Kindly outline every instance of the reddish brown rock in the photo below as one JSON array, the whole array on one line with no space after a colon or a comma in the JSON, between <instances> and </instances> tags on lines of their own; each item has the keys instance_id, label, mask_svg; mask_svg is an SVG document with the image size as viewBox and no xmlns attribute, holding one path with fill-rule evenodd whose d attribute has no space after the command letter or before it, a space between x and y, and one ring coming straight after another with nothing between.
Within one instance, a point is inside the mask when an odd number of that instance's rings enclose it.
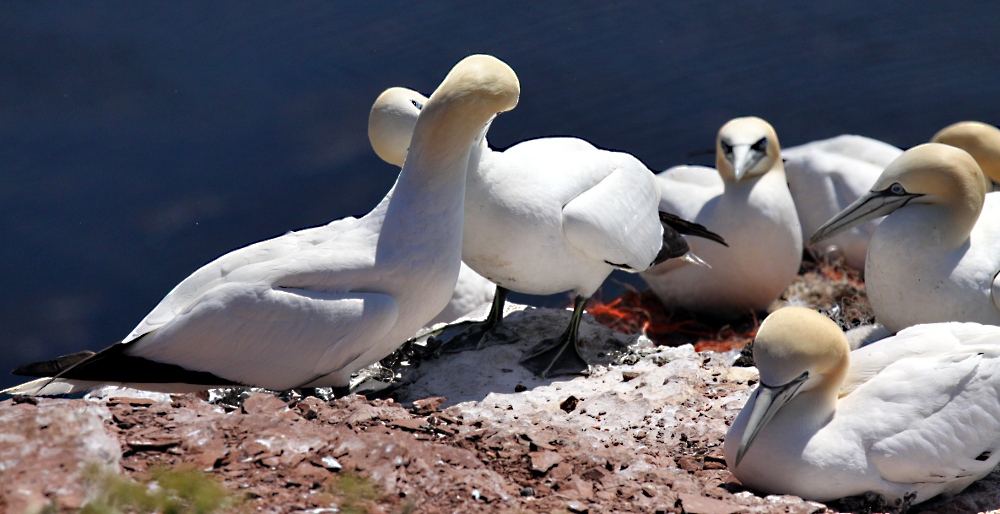
<instances>
[{"instance_id":1,"label":"reddish brown rock","mask_svg":"<svg viewBox=\"0 0 1000 514\"><path fill-rule=\"evenodd\" d=\"M16 405L10 401L0 403L0 507L3 512L36 512L50 504L61 510L80 508L85 496L80 473L90 464L117 473L122 450L117 440L105 431L104 421L111 418L110 412L103 406L80 400L52 400L42 399L34 403L24 402Z\"/></svg>"},{"instance_id":2,"label":"reddish brown rock","mask_svg":"<svg viewBox=\"0 0 1000 514\"><path fill-rule=\"evenodd\" d=\"M683 511L689 514L732 514L746 509L744 507L712 498L689 494L682 493L678 495Z\"/></svg>"},{"instance_id":3,"label":"reddish brown rock","mask_svg":"<svg viewBox=\"0 0 1000 514\"><path fill-rule=\"evenodd\" d=\"M553 467L562 461L562 457L556 452L550 451L539 451L537 452L531 452L529 456L531 464L530 468L532 472L540 474L545 474Z\"/></svg>"}]
</instances>

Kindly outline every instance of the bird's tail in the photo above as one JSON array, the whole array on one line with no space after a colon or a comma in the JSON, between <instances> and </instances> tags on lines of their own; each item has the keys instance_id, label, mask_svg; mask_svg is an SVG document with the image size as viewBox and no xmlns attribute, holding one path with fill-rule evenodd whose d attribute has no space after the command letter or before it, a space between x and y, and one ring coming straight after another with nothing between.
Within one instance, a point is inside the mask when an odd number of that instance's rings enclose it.
<instances>
[{"instance_id":1,"label":"bird's tail","mask_svg":"<svg viewBox=\"0 0 1000 514\"><path fill-rule=\"evenodd\" d=\"M693 264L706 267L711 269L710 265L692 252L688 252L680 257L680 260Z\"/></svg>"}]
</instances>

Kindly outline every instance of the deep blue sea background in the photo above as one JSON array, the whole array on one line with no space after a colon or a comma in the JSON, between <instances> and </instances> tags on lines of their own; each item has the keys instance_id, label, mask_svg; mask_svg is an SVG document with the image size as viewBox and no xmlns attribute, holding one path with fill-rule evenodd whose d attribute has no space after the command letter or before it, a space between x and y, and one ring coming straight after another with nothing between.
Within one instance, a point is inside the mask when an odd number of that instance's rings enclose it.
<instances>
[{"instance_id":1,"label":"deep blue sea background","mask_svg":"<svg viewBox=\"0 0 1000 514\"><path fill-rule=\"evenodd\" d=\"M464 2L55 2L9 1L0 3L0 363L0 387L18 382L4 372L13 365L84 349L98 349L122 338L176 283L203 264L232 249L285 232L367 212L391 186L398 170L378 160L368 145L366 127L370 104L387 86L402 85L430 93L454 63L470 53L491 53L512 65L523 87L519 106L492 124L489 140L499 148L539 136L570 135L635 155L656 171L687 161L687 153L712 146L717 129L731 117L754 114L771 121L785 147L843 133L859 133L905 147L923 142L944 125L967 118L1000 123L1000 4L993 2L877 2L851 0L806 2ZM516 298L558 304L567 300Z\"/></svg>"}]
</instances>

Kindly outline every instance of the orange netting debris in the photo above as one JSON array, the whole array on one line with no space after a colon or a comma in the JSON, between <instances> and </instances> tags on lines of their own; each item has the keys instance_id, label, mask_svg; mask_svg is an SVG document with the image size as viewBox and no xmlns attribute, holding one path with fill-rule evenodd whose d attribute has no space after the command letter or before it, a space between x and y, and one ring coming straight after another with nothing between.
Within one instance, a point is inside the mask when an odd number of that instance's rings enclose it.
<instances>
[{"instance_id":1,"label":"orange netting debris","mask_svg":"<svg viewBox=\"0 0 1000 514\"><path fill-rule=\"evenodd\" d=\"M679 346L685 344L694 344L697 351L726 351L743 347L752 340L756 333L758 325L756 317L750 314L733 322L721 324L701 320L684 313L672 311L663 305L651 291L630 291L605 304L599 300L591 299L586 309L598 322L614 330L629 334L643 334L657 345Z\"/></svg>"},{"instance_id":2,"label":"orange netting debris","mask_svg":"<svg viewBox=\"0 0 1000 514\"><path fill-rule=\"evenodd\" d=\"M650 290L641 292L632 290L615 299L605 303L597 299L591 299L586 309L598 322L614 330L629 334L644 334L657 345L677 346L692 343L698 351L726 351L742 347L752 341L759 325L759 318L751 312L736 320L722 321L703 316L696 316L664 306ZM871 323L874 317L866 296L861 273L842 264L816 260L807 254L799 274L768 311L790 304L807 306L825 313L846 329L862 323Z\"/></svg>"}]
</instances>

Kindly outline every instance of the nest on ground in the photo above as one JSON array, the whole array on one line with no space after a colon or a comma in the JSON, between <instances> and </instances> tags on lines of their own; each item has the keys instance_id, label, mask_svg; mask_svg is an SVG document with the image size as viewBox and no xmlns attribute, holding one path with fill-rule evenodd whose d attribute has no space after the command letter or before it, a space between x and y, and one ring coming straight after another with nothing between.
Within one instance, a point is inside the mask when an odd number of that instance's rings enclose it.
<instances>
[{"instance_id":1,"label":"nest on ground","mask_svg":"<svg viewBox=\"0 0 1000 514\"><path fill-rule=\"evenodd\" d=\"M586 309L598 322L614 330L628 334L642 333L657 345L677 346L692 343L697 351L710 350L720 352L744 348L749 355L749 345L756 334L760 322L766 314L749 311L737 319L721 320L664 306L651 291L632 290L607 303L592 299ZM818 310L832 319L845 330L874 322L874 316L866 295L860 272L846 266L841 262L817 260L807 253L796 279L770 307L768 313L788 305L804 306Z\"/></svg>"}]
</instances>

